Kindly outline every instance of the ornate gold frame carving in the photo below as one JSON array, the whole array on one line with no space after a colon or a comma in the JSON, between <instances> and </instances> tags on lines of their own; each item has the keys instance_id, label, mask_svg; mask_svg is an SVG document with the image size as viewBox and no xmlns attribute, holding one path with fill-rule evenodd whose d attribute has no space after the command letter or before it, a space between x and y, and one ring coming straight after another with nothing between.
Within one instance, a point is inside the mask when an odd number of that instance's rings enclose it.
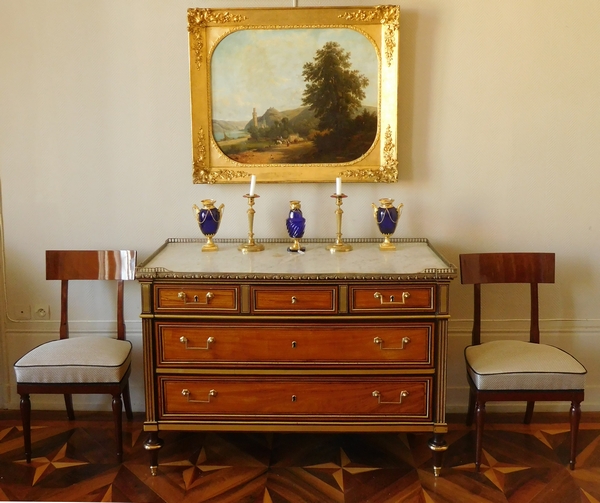
<instances>
[{"instance_id":1,"label":"ornate gold frame carving","mask_svg":"<svg viewBox=\"0 0 600 503\"><path fill-rule=\"evenodd\" d=\"M331 182L338 176L349 182L393 183L398 179L397 145L398 71L400 8L396 6L377 6L373 7L319 8L217 9L192 8L188 10L188 20L193 160L193 182L197 184L230 183L247 183L254 173L260 182ZM294 30L350 30L363 36L372 45L377 69L377 82L370 82L376 89L376 106L370 107L377 112L377 131L372 146L356 159L330 162L285 163L277 160L264 163L240 160L223 152L215 138L215 124L220 117L213 117L213 58L215 50L224 39L238 32L256 30L258 34L273 30L292 35ZM292 55L295 49L290 42L289 50ZM352 55L352 50L344 49Z\"/></svg>"}]
</instances>

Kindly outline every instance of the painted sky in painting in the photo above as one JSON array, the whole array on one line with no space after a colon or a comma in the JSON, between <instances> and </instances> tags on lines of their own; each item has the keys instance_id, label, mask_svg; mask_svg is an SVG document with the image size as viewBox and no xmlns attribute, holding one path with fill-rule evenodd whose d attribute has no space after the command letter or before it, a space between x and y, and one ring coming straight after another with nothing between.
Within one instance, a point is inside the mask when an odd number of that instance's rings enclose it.
<instances>
[{"instance_id":1,"label":"painted sky in painting","mask_svg":"<svg viewBox=\"0 0 600 503\"><path fill-rule=\"evenodd\" d=\"M365 89L366 97L362 105L376 106L378 90L378 60L375 48L366 36L354 30L346 28L335 28L329 29L311 28L307 29L262 30L241 30L224 37L214 49L211 60L212 119L235 121L251 120L253 107L260 116L271 106L281 111L300 107L305 83L301 74L304 63L313 61L317 50L321 49L326 42L337 41L351 56L352 69L356 69L369 78L369 86Z\"/></svg>"}]
</instances>

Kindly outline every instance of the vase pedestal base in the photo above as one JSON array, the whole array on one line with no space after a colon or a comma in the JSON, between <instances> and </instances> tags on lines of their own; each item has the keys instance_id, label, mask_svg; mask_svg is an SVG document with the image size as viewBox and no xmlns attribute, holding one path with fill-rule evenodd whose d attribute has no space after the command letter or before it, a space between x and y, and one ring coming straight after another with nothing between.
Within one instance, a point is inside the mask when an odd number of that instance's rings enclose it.
<instances>
[{"instance_id":1,"label":"vase pedestal base","mask_svg":"<svg viewBox=\"0 0 600 503\"><path fill-rule=\"evenodd\" d=\"M212 236L208 238L207 242L202 248L202 252L211 252L218 251L218 247L212 240Z\"/></svg>"},{"instance_id":2,"label":"vase pedestal base","mask_svg":"<svg viewBox=\"0 0 600 503\"><path fill-rule=\"evenodd\" d=\"M386 235L384 241L385 242L380 243L379 248L383 251L395 251L396 249L396 245L390 242L390 237Z\"/></svg>"},{"instance_id":3,"label":"vase pedestal base","mask_svg":"<svg viewBox=\"0 0 600 503\"><path fill-rule=\"evenodd\" d=\"M305 252L305 247L301 246L298 238L293 238L293 244L289 247L287 249L288 252L296 253L300 252L301 253Z\"/></svg>"}]
</instances>

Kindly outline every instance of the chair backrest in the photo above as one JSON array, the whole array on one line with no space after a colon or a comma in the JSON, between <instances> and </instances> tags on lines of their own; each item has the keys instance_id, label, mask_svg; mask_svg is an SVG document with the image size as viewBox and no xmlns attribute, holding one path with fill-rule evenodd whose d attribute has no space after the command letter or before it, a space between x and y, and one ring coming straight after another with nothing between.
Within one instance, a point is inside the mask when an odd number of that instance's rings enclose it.
<instances>
[{"instance_id":1,"label":"chair backrest","mask_svg":"<svg viewBox=\"0 0 600 503\"><path fill-rule=\"evenodd\" d=\"M61 280L61 312L60 339L68 338L68 281L73 280L117 280L117 339L125 340L124 305L124 280L135 280L135 270L137 255L136 251L130 250L46 250L46 280Z\"/></svg>"},{"instance_id":2,"label":"chair backrest","mask_svg":"<svg viewBox=\"0 0 600 503\"><path fill-rule=\"evenodd\" d=\"M531 305L530 324L530 342L539 343L539 318L538 283L555 283L555 253L532 253L524 252L522 253L496 253L460 254L460 264L461 284L474 284L474 320L472 336L472 344L481 344L481 284L500 283L522 283L530 285L530 301Z\"/></svg>"}]
</instances>

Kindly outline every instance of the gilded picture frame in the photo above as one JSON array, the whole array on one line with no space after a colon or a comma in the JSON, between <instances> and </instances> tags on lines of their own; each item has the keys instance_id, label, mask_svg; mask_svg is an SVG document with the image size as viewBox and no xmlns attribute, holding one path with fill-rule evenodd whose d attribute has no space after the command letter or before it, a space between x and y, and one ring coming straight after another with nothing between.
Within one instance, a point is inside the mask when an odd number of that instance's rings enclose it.
<instances>
[{"instance_id":1,"label":"gilded picture frame","mask_svg":"<svg viewBox=\"0 0 600 503\"><path fill-rule=\"evenodd\" d=\"M260 183L330 182L339 177L348 182L392 183L398 180L397 143L398 73L400 10L398 6L342 7L239 9L188 9L192 141L193 155L193 184L247 183L253 174Z\"/></svg>"}]
</instances>

